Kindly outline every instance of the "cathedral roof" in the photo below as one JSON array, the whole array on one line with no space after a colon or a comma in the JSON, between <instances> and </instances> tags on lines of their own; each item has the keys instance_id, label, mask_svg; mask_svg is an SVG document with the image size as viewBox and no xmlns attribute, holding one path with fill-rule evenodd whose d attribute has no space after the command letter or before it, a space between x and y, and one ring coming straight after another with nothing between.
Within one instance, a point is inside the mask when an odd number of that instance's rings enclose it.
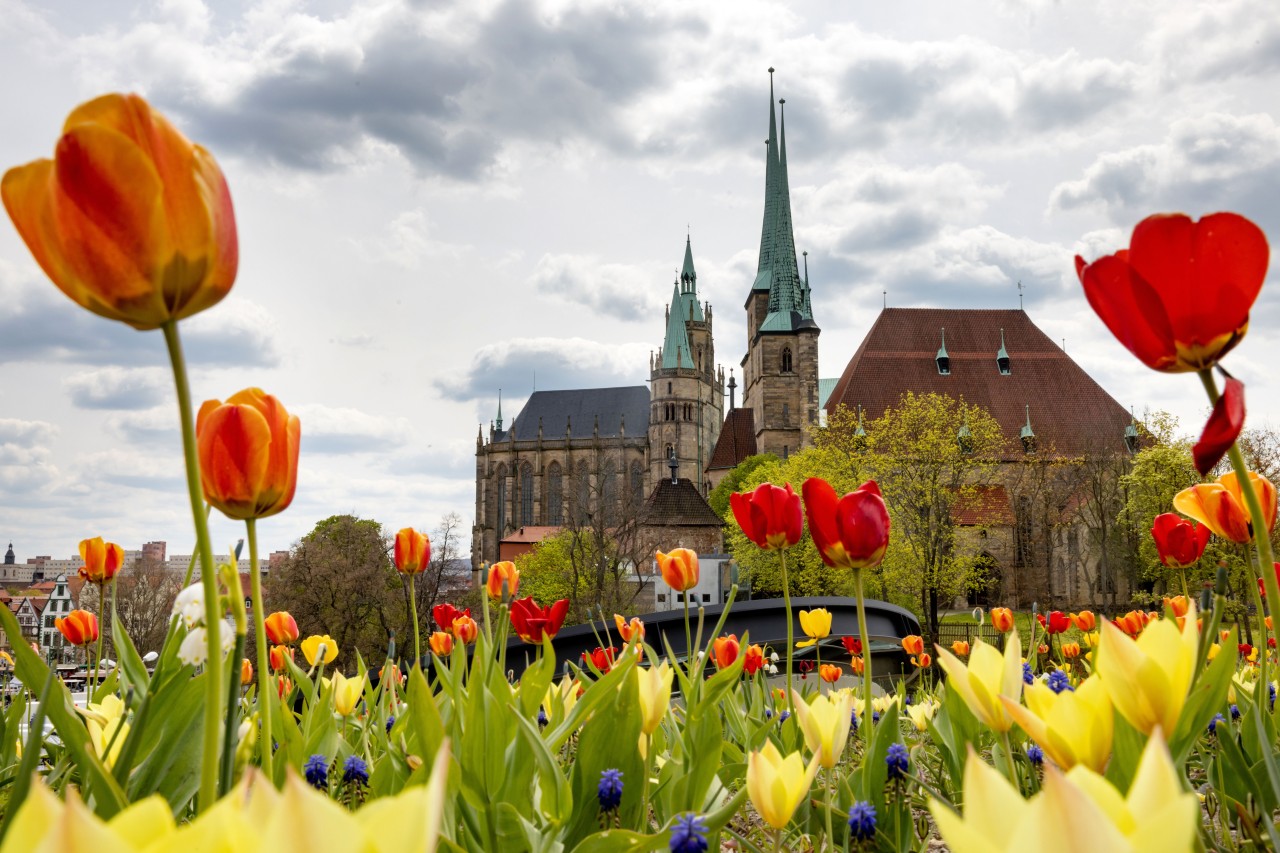
<instances>
[{"instance_id":1,"label":"cathedral roof","mask_svg":"<svg viewBox=\"0 0 1280 853\"><path fill-rule=\"evenodd\" d=\"M647 499L641 514L641 523L646 526L683 527L705 527L709 526L720 527L724 524L688 478L681 478L674 484L669 477L664 477Z\"/></svg>"},{"instance_id":2,"label":"cathedral roof","mask_svg":"<svg viewBox=\"0 0 1280 853\"><path fill-rule=\"evenodd\" d=\"M826 404L828 412L841 404L855 410L859 404L870 420L897 403L903 392L946 394L986 408L1000 424L1011 452L1021 454L1020 438L1027 423L1034 423L1037 446L1070 456L1125 451L1124 433L1131 420L1131 415L1020 310L911 308L885 308L848 364ZM950 373L941 374L936 359L940 331L945 327ZM1004 372L996 356L1004 355Z\"/></svg>"},{"instance_id":3,"label":"cathedral roof","mask_svg":"<svg viewBox=\"0 0 1280 853\"><path fill-rule=\"evenodd\" d=\"M537 439L541 423L544 439L560 439L564 437L567 425L571 425L571 438L589 438L596 434L597 424L600 438L618 436L624 423L626 435L639 437L647 434L650 406L649 389L643 385L622 387L547 391L537 391L532 394L508 430L495 434L494 441L509 440L512 436L519 441Z\"/></svg>"},{"instance_id":4,"label":"cathedral roof","mask_svg":"<svg viewBox=\"0 0 1280 853\"><path fill-rule=\"evenodd\" d=\"M731 469L748 457L758 453L755 432L753 410L745 408L734 408L727 414L706 470Z\"/></svg>"}]
</instances>

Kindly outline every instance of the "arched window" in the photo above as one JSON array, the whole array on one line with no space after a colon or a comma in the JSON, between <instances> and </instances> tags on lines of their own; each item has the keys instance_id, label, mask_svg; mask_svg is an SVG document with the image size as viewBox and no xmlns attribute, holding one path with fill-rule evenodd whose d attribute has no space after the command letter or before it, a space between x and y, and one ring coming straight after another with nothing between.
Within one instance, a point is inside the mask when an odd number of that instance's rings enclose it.
<instances>
[{"instance_id":1,"label":"arched window","mask_svg":"<svg viewBox=\"0 0 1280 853\"><path fill-rule=\"evenodd\" d=\"M1033 531L1032 506L1030 498L1026 494L1018 497L1015 514L1015 565L1022 567L1031 565L1034 559L1033 544Z\"/></svg>"},{"instance_id":2,"label":"arched window","mask_svg":"<svg viewBox=\"0 0 1280 853\"><path fill-rule=\"evenodd\" d=\"M500 537L505 535L507 520L507 482L507 471L506 466L500 464L495 472L496 484L495 490L496 502L496 529Z\"/></svg>"},{"instance_id":3,"label":"arched window","mask_svg":"<svg viewBox=\"0 0 1280 853\"><path fill-rule=\"evenodd\" d=\"M575 502L574 512L577 523L581 524L585 523L590 509L590 478L588 466L585 460L580 460L576 465Z\"/></svg>"},{"instance_id":4,"label":"arched window","mask_svg":"<svg viewBox=\"0 0 1280 853\"><path fill-rule=\"evenodd\" d=\"M788 373L792 372L792 350L788 347L784 347L781 354L781 372Z\"/></svg>"},{"instance_id":5,"label":"arched window","mask_svg":"<svg viewBox=\"0 0 1280 853\"><path fill-rule=\"evenodd\" d=\"M670 395L674 392L672 390L673 384L670 380L667 384L667 391L668 395Z\"/></svg>"},{"instance_id":6,"label":"arched window","mask_svg":"<svg viewBox=\"0 0 1280 853\"><path fill-rule=\"evenodd\" d=\"M533 473L531 464L527 461L522 464L520 471L520 509L519 522L520 526L532 525L534 521L534 496Z\"/></svg>"},{"instance_id":7,"label":"arched window","mask_svg":"<svg viewBox=\"0 0 1280 853\"><path fill-rule=\"evenodd\" d=\"M598 474L600 499L600 512L604 524L611 527L617 523L618 511L617 471L614 459L607 456L601 463L600 469Z\"/></svg>"},{"instance_id":8,"label":"arched window","mask_svg":"<svg viewBox=\"0 0 1280 853\"><path fill-rule=\"evenodd\" d=\"M544 509L544 517L549 525L558 526L563 525L563 481L562 468L558 462L552 462L548 467L546 476L547 480L545 495L546 505Z\"/></svg>"}]
</instances>

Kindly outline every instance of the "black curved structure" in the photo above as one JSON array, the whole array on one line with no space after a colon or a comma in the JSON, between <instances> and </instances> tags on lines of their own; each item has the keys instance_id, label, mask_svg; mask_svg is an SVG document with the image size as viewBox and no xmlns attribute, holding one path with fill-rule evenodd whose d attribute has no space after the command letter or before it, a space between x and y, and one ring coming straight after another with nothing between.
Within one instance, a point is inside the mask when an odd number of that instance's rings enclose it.
<instances>
[{"instance_id":1,"label":"black curved structure","mask_svg":"<svg viewBox=\"0 0 1280 853\"><path fill-rule=\"evenodd\" d=\"M865 600L865 607L874 681L887 688L899 679L912 680L917 672L900 643L903 637L921 632L920 623L909 610L878 600ZM785 658L786 623L784 602L781 598L734 602L721 631L761 645ZM806 639L799 622L799 611L825 607L832 615L831 635L821 643L822 662L839 664L850 671L850 656L843 647L842 636L858 637L856 599L844 597L798 597L792 599L795 641ZM571 662L583 666L581 657L601 645L624 646L614 624L597 622L564 628L553 641L559 673ZM639 615L646 627L645 641L661 652L667 644L679 659L687 654L683 609ZM507 644L506 667L517 678L533 659L533 648L516 638ZM703 618L703 642L704 646L726 606L706 605ZM794 661L814 662L817 646L795 650ZM690 609L692 629L696 632L698 609Z\"/></svg>"}]
</instances>

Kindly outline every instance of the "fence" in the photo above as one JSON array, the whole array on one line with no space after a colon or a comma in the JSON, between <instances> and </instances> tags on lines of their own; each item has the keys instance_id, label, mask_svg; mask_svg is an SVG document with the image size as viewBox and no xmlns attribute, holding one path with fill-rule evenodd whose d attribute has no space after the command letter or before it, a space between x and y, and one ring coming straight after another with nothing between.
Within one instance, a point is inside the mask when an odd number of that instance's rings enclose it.
<instances>
[{"instance_id":1,"label":"fence","mask_svg":"<svg viewBox=\"0 0 1280 853\"><path fill-rule=\"evenodd\" d=\"M990 645L1001 646L1001 634L993 627L988 624L965 624L946 623L939 625L937 644L942 647L949 649L954 641L963 640L971 645L979 638Z\"/></svg>"}]
</instances>

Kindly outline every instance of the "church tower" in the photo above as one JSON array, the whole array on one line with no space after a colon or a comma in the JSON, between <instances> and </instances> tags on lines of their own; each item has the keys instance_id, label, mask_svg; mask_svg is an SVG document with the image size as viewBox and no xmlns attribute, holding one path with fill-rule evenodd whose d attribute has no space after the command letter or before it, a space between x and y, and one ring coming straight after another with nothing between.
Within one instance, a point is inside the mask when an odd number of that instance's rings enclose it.
<instances>
[{"instance_id":1,"label":"church tower","mask_svg":"<svg viewBox=\"0 0 1280 853\"><path fill-rule=\"evenodd\" d=\"M806 262L803 277L797 262L790 207L785 134L785 100L776 102L784 110L779 123L770 69L770 105L766 163L765 203L757 274L746 302L748 349L741 363L743 375L743 407L752 411L757 451L783 457L812 443L808 430L817 426L819 403L818 370L818 327L813 318Z\"/></svg>"},{"instance_id":2,"label":"church tower","mask_svg":"<svg viewBox=\"0 0 1280 853\"><path fill-rule=\"evenodd\" d=\"M661 350L650 357L651 408L649 422L649 488L672 475L668 460L674 454L677 464L677 476L691 479L705 496L707 489L702 475L718 437L723 418L724 370L715 366L711 305L698 301L697 280L690 241L687 237L682 271L674 284L672 298L666 312L665 334Z\"/></svg>"}]
</instances>

